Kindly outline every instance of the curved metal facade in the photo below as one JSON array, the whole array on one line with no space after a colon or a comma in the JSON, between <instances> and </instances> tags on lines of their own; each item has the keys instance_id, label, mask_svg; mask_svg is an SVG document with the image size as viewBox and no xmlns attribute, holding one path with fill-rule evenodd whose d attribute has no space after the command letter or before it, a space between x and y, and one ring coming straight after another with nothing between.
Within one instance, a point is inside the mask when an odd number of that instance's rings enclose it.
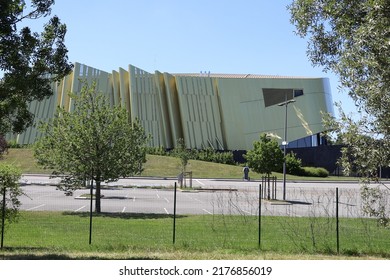
<instances>
[{"instance_id":1,"label":"curved metal facade","mask_svg":"<svg viewBox=\"0 0 390 280\"><path fill-rule=\"evenodd\" d=\"M119 105L127 109L132 120L137 118L152 137L151 146L161 146L165 148L173 148L177 139L183 138L188 148L201 148L210 147L221 150L245 150L252 149L253 141L258 140L261 133L270 133L281 143L284 137L285 115L285 107L277 105L287 97L296 101L288 106L288 133L287 141L292 141L322 132L323 128L321 111L333 114L332 98L328 78L307 78L251 75L195 74L173 74L157 72L152 74L130 64L127 70L121 68L117 71L106 72L75 62L74 71L53 87L53 96L40 102L32 102L29 109L36 115L36 121L47 120L53 117L57 106L62 106L72 111L72 99L68 97L68 92L78 93L81 88L80 79L97 82L98 90L106 94L112 105ZM40 135L36 128L32 127L25 132L17 136L17 142L21 144L33 143Z\"/></svg>"}]
</instances>

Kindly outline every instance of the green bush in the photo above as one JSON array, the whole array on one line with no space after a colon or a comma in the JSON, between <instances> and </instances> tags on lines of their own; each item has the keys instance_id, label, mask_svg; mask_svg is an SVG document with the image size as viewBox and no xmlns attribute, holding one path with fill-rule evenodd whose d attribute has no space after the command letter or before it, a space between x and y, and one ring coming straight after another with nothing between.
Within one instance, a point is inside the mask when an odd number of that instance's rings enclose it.
<instances>
[{"instance_id":1,"label":"green bush","mask_svg":"<svg viewBox=\"0 0 390 280\"><path fill-rule=\"evenodd\" d=\"M199 150L195 150L193 153L193 157L192 159L210 162L212 162L224 164L230 164L234 165L235 164L233 154L232 152L223 152L217 151L211 148L207 148L205 149Z\"/></svg>"},{"instance_id":2,"label":"green bush","mask_svg":"<svg viewBox=\"0 0 390 280\"><path fill-rule=\"evenodd\" d=\"M329 172L324 168L320 167L304 167L302 168L303 172L302 176L313 177L324 177L324 178L329 176Z\"/></svg>"},{"instance_id":3,"label":"green bush","mask_svg":"<svg viewBox=\"0 0 390 280\"><path fill-rule=\"evenodd\" d=\"M8 144L6 140L3 135L0 135L0 157L5 153L7 152L8 148Z\"/></svg>"},{"instance_id":4,"label":"green bush","mask_svg":"<svg viewBox=\"0 0 390 280\"><path fill-rule=\"evenodd\" d=\"M8 148L12 148L17 149L25 147L23 146L25 145L18 144L16 140L10 140L9 142L8 140L7 146Z\"/></svg>"},{"instance_id":5,"label":"green bush","mask_svg":"<svg viewBox=\"0 0 390 280\"><path fill-rule=\"evenodd\" d=\"M153 155L157 155L164 156L168 155L168 153L164 147L160 146L158 147L147 147L147 154Z\"/></svg>"},{"instance_id":6,"label":"green bush","mask_svg":"<svg viewBox=\"0 0 390 280\"><path fill-rule=\"evenodd\" d=\"M211 148L207 148L199 150L195 149L187 150L189 159L196 160L226 164L234 165L236 164L234 160L233 153L230 151L223 152L221 151L217 151ZM147 153L151 155L172 156L177 156L174 151L176 150L168 151L163 147L147 147Z\"/></svg>"},{"instance_id":7,"label":"green bush","mask_svg":"<svg viewBox=\"0 0 390 280\"><path fill-rule=\"evenodd\" d=\"M320 167L302 167L302 163L301 159L297 158L295 153L291 152L290 153L286 155L286 172L289 174L298 176L315 177L324 177L324 178L329 176L329 172L324 168Z\"/></svg>"},{"instance_id":8,"label":"green bush","mask_svg":"<svg viewBox=\"0 0 390 280\"><path fill-rule=\"evenodd\" d=\"M302 175L302 163L301 159L297 158L295 153L291 152L290 153L286 155L286 171L288 174L295 175L299 176Z\"/></svg>"}]
</instances>

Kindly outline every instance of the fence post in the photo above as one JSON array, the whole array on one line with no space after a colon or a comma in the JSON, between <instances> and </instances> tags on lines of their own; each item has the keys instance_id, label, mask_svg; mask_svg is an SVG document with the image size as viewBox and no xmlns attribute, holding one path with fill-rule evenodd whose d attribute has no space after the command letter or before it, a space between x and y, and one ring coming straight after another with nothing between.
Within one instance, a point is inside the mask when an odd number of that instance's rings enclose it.
<instances>
[{"instance_id":1,"label":"fence post","mask_svg":"<svg viewBox=\"0 0 390 280\"><path fill-rule=\"evenodd\" d=\"M336 187L336 242L337 250L337 254L339 254L339 196L338 187Z\"/></svg>"},{"instance_id":2,"label":"fence post","mask_svg":"<svg viewBox=\"0 0 390 280\"><path fill-rule=\"evenodd\" d=\"M89 235L89 244L93 243L92 242L92 227L93 211L93 179L91 179L90 192L90 218Z\"/></svg>"},{"instance_id":3,"label":"fence post","mask_svg":"<svg viewBox=\"0 0 390 280\"><path fill-rule=\"evenodd\" d=\"M2 210L2 214L1 231L1 249L3 249L4 234L5 226L5 222L6 204L6 188L4 185L3 192Z\"/></svg>"},{"instance_id":4,"label":"fence post","mask_svg":"<svg viewBox=\"0 0 390 280\"><path fill-rule=\"evenodd\" d=\"M177 188L177 184L175 181L174 186L174 207L173 224L173 244L175 244L176 234L176 196Z\"/></svg>"},{"instance_id":5,"label":"fence post","mask_svg":"<svg viewBox=\"0 0 390 280\"><path fill-rule=\"evenodd\" d=\"M270 194L271 196L270 192L271 194L270 187L270 176L267 176L267 187L268 191L267 195L267 199L270 200L271 197Z\"/></svg>"},{"instance_id":6,"label":"fence post","mask_svg":"<svg viewBox=\"0 0 390 280\"><path fill-rule=\"evenodd\" d=\"M262 192L262 184L259 184L259 210L258 227L258 248L261 249L261 208Z\"/></svg>"}]
</instances>

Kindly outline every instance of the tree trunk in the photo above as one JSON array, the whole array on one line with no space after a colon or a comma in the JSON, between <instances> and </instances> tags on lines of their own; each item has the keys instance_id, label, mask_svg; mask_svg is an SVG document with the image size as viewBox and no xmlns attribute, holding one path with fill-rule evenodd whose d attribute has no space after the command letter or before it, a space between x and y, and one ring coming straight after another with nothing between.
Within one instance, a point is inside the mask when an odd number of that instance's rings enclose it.
<instances>
[{"instance_id":1,"label":"tree trunk","mask_svg":"<svg viewBox=\"0 0 390 280\"><path fill-rule=\"evenodd\" d=\"M96 180L96 184L95 201L95 212L97 213L101 213L101 184L100 180Z\"/></svg>"}]
</instances>

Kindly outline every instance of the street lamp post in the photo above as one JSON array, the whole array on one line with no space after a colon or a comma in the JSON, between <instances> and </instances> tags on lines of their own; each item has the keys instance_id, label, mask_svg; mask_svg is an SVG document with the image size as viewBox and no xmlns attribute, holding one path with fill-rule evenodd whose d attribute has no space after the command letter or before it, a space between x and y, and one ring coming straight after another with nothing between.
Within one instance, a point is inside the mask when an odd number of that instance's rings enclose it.
<instances>
[{"instance_id":1,"label":"street lamp post","mask_svg":"<svg viewBox=\"0 0 390 280\"><path fill-rule=\"evenodd\" d=\"M281 106L285 106L285 114L284 133L284 139L282 143L283 147L284 158L283 165L283 200L286 200L286 156L286 148L288 144L287 139L287 122L288 118L287 115L288 104L291 103L295 102L295 100L293 99L288 100L287 96L287 92L286 94L285 97L285 101L277 105Z\"/></svg>"}]
</instances>

